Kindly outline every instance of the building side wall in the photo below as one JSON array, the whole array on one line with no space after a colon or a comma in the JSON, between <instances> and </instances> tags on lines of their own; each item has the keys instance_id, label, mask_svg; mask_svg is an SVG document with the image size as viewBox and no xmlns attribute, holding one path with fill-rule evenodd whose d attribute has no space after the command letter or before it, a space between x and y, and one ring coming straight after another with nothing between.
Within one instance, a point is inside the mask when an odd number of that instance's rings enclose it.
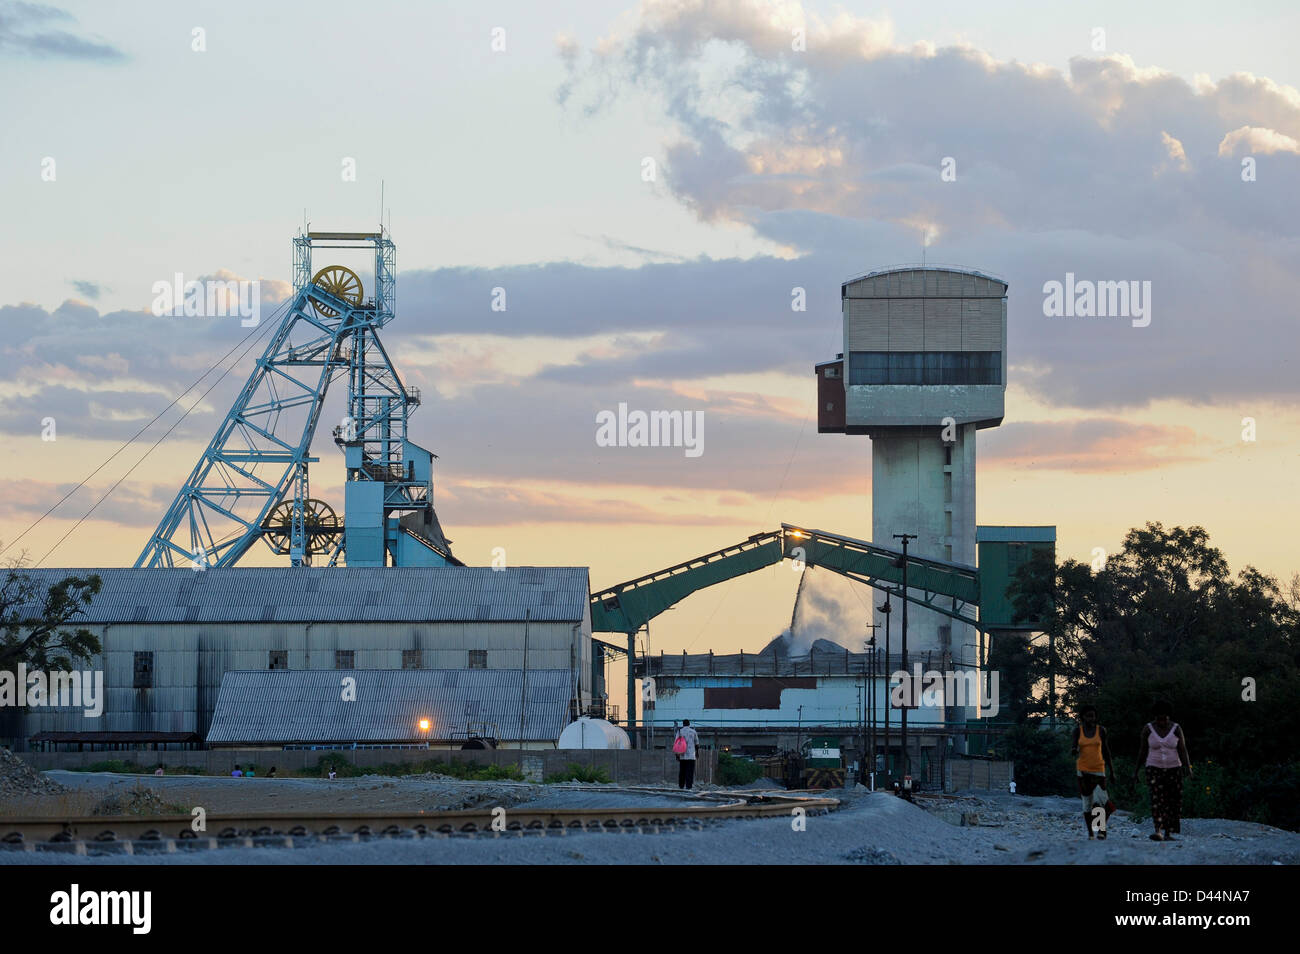
<instances>
[{"instance_id":1,"label":"building side wall","mask_svg":"<svg viewBox=\"0 0 1300 954\"><path fill-rule=\"evenodd\" d=\"M685 718L702 728L737 728L745 726L859 726L864 718L862 704L864 677L816 676L816 689L784 689L780 694L780 707L757 709L705 708L705 691L717 684L735 686L736 677L660 677L657 681L655 706L646 710L646 722L659 730L668 729ZM923 725L943 722L944 708L940 705L909 709L908 724ZM875 699L881 719L888 698L887 681L882 677L876 680Z\"/></svg>"},{"instance_id":2,"label":"building side wall","mask_svg":"<svg viewBox=\"0 0 1300 954\"><path fill-rule=\"evenodd\" d=\"M104 652L80 668L103 671L105 708L100 718L87 718L81 708L28 707L23 712L15 737L25 738L43 731L121 731L194 732L206 736L224 673L233 670L262 670L270 668L270 651L286 651L289 669L334 670L336 651L352 651L355 669L402 669L404 650L421 650L421 669L467 669L470 650L486 650L487 669L518 669L524 667L524 624L475 622L429 623L350 622L301 624L108 624L90 628L100 637ZM582 684L582 705L590 705L591 641L589 615L582 624L537 621L528 625L528 669L574 669ZM135 688L135 653L152 652L152 688Z\"/></svg>"}]
</instances>

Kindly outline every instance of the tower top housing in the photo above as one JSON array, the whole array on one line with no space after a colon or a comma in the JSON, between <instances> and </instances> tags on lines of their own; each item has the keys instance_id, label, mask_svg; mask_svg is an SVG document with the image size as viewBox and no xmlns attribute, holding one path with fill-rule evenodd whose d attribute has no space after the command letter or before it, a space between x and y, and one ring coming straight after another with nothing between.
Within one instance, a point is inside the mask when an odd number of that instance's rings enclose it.
<instances>
[{"instance_id":1,"label":"tower top housing","mask_svg":"<svg viewBox=\"0 0 1300 954\"><path fill-rule=\"evenodd\" d=\"M1007 326L1007 282L981 272L949 266L905 266L874 271L841 284L844 337L843 359L818 365L819 377L842 380L843 407L828 409L826 400L820 406L819 431L862 434L894 427L941 427L945 418L982 428L1000 424L1004 416Z\"/></svg>"}]
</instances>

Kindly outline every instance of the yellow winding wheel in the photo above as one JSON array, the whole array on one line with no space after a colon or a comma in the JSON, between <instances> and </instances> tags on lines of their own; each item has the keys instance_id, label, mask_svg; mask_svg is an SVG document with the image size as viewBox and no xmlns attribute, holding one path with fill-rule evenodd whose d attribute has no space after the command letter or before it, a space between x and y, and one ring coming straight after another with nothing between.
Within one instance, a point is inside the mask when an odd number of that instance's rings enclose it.
<instances>
[{"instance_id":1,"label":"yellow winding wheel","mask_svg":"<svg viewBox=\"0 0 1300 954\"><path fill-rule=\"evenodd\" d=\"M318 499L310 498L304 501L304 521L307 555L326 553L333 547L342 528L336 513L329 504ZM277 506L267 518L262 527L273 552L281 554L290 552L292 525L293 501L284 501Z\"/></svg>"},{"instance_id":2,"label":"yellow winding wheel","mask_svg":"<svg viewBox=\"0 0 1300 954\"><path fill-rule=\"evenodd\" d=\"M333 296L348 302L355 307L360 305L362 301L363 286L359 276L349 268L338 265L330 265L319 270L312 278L312 284ZM314 302L314 306L320 314L326 317L333 317L339 314L336 310L322 303Z\"/></svg>"}]
</instances>

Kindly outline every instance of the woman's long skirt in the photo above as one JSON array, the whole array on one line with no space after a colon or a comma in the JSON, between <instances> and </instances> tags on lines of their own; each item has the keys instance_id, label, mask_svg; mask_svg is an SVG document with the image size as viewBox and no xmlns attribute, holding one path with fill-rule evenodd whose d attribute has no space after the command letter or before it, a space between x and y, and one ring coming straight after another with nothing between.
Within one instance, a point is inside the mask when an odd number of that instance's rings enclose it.
<instances>
[{"instance_id":1,"label":"woman's long skirt","mask_svg":"<svg viewBox=\"0 0 1300 954\"><path fill-rule=\"evenodd\" d=\"M1151 807L1153 822L1157 828L1174 833L1180 833L1182 789L1182 768L1161 768L1153 766L1146 766L1146 775L1151 794Z\"/></svg>"}]
</instances>

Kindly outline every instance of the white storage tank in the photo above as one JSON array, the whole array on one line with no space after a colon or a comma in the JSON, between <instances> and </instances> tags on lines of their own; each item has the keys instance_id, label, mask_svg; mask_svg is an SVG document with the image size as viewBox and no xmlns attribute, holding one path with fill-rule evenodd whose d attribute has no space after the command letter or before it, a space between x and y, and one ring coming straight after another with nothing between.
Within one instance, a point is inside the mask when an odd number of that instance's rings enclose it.
<instances>
[{"instance_id":1,"label":"white storage tank","mask_svg":"<svg viewBox=\"0 0 1300 954\"><path fill-rule=\"evenodd\" d=\"M557 745L558 749L630 749L630 739L625 731L605 720L586 717L582 717L567 726L561 733Z\"/></svg>"}]
</instances>

